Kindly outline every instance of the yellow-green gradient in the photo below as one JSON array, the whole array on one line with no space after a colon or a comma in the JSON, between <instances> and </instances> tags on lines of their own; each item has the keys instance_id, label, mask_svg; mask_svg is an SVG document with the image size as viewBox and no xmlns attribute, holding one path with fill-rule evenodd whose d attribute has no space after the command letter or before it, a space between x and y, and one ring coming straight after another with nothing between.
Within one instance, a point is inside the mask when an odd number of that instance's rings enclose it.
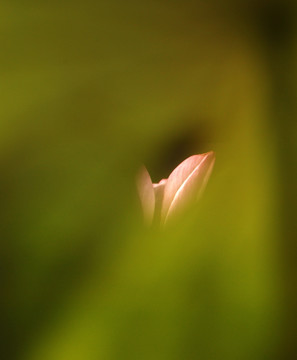
<instances>
[{"instance_id":1,"label":"yellow-green gradient","mask_svg":"<svg viewBox=\"0 0 297 360\"><path fill-rule=\"evenodd\" d=\"M265 1L116 0L80 1L20 1L2 0L0 6L1 21L0 90L0 201L1 324L3 329L1 359L50 360L292 360L296 349L296 240L297 124L296 120L297 50L296 1ZM155 183L166 176L187 156L212 150L216 153L215 167L204 195L197 205L163 230L144 227L136 190L135 177L141 165L146 165Z\"/></svg>"}]
</instances>

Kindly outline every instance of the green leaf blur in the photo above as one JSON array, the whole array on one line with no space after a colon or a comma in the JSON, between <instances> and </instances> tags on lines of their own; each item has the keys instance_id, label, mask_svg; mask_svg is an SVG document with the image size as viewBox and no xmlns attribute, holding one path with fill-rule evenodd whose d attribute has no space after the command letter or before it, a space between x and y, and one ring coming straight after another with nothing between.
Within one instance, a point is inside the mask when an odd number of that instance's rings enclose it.
<instances>
[{"instance_id":1,"label":"green leaf blur","mask_svg":"<svg viewBox=\"0 0 297 360\"><path fill-rule=\"evenodd\" d=\"M38 360L239 360L292 359L296 346L296 255L296 188L297 130L296 123L297 46L296 5L294 1L193 1L189 0L99 1L3 1L0 5L1 19L0 195L1 228L1 309L4 334L3 359ZM212 150L217 154L214 170L202 199L182 217L163 230L144 227L134 178L141 165L145 164L155 183L166 176L186 157Z\"/></svg>"}]
</instances>

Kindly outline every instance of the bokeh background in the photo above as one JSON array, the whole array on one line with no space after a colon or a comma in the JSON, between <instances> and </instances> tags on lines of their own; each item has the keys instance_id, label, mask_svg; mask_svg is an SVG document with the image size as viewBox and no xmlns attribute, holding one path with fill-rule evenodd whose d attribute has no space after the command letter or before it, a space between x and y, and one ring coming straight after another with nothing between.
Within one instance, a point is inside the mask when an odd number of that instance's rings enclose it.
<instances>
[{"instance_id":1,"label":"bokeh background","mask_svg":"<svg viewBox=\"0 0 297 360\"><path fill-rule=\"evenodd\" d=\"M34 1L2 0L0 6L1 21L0 90L1 94L0 121L1 302L2 358L28 360L171 360L294 359L296 352L296 202L297 112L296 108L297 64L297 5L295 1L169 0ZM211 150L216 151L216 164L204 196L194 209L163 231L143 226L134 177L141 164L145 163L155 182L168 175L186 156Z\"/></svg>"}]
</instances>

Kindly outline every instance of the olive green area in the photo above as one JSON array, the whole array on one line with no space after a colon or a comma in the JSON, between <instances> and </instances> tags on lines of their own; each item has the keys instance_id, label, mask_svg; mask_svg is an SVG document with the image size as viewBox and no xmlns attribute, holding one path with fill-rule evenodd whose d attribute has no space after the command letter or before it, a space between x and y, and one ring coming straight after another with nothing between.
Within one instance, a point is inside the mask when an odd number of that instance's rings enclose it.
<instances>
[{"instance_id":1,"label":"olive green area","mask_svg":"<svg viewBox=\"0 0 297 360\"><path fill-rule=\"evenodd\" d=\"M296 273L297 135L296 109L297 63L297 7L294 1L204 1L176 0L20 1L2 0L0 6L0 105L0 204L1 324L3 329L1 359L46 360L292 360L296 349ZM211 150L217 154L214 170L202 199L194 207L163 229L144 226L134 178L141 165L145 164L155 183L166 177L186 157Z\"/></svg>"}]
</instances>

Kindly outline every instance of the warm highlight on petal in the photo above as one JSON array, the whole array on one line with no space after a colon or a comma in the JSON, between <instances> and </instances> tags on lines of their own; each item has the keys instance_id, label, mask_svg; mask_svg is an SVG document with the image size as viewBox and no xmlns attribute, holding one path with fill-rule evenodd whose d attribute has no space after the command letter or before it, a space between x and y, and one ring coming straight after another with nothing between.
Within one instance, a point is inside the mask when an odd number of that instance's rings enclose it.
<instances>
[{"instance_id":1,"label":"warm highlight on petal","mask_svg":"<svg viewBox=\"0 0 297 360\"><path fill-rule=\"evenodd\" d=\"M140 199L142 207L145 220L149 225L151 224L154 216L155 208L155 193L150 175L145 167L142 167L137 177L137 186Z\"/></svg>"},{"instance_id":2,"label":"warm highlight on petal","mask_svg":"<svg viewBox=\"0 0 297 360\"><path fill-rule=\"evenodd\" d=\"M191 156L181 163L170 175L165 186L161 214L161 223L165 223L169 217L183 209L188 204L197 200L202 193L211 173L215 159L214 152L207 152L209 153Z\"/></svg>"}]
</instances>

